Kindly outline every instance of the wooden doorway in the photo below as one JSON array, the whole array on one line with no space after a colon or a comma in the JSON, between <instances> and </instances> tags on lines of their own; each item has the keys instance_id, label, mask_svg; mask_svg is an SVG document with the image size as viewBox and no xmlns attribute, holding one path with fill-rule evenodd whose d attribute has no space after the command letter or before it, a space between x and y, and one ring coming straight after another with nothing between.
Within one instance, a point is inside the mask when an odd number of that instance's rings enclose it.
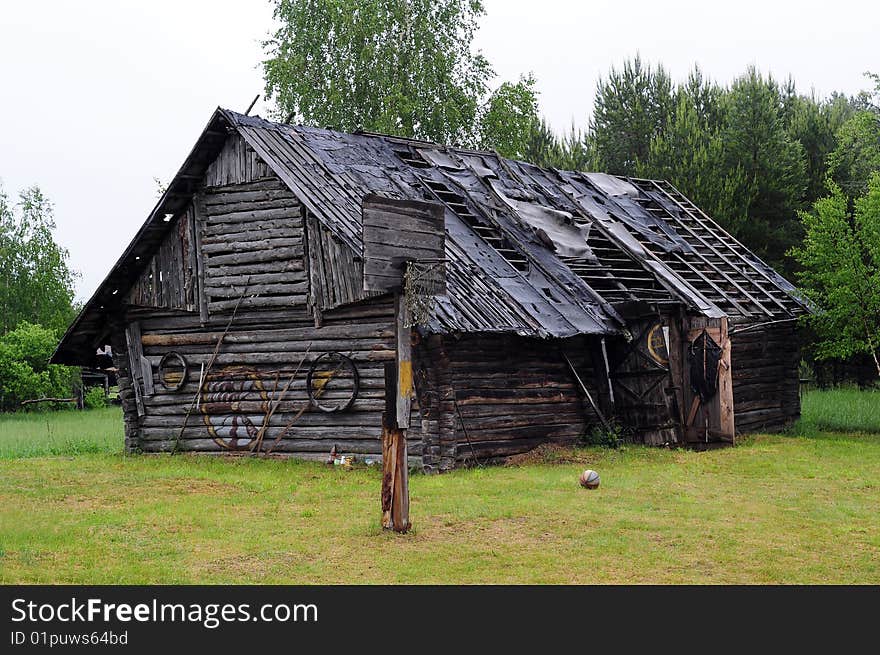
<instances>
[{"instance_id":1,"label":"wooden doorway","mask_svg":"<svg viewBox=\"0 0 880 655\"><path fill-rule=\"evenodd\" d=\"M716 318L687 316L682 319L679 343L673 345L676 354L672 359L675 379L681 380L681 415L683 442L690 446L702 448L733 444L735 432L730 349L730 340L728 334L728 319L724 317ZM695 382L692 378L694 371L705 369L704 344L708 344L710 349L718 348L717 363L713 369L704 373L709 376L717 375L714 392L704 398L695 389ZM702 361L691 361L696 357ZM705 338L703 344L698 343Z\"/></svg>"},{"instance_id":2,"label":"wooden doorway","mask_svg":"<svg viewBox=\"0 0 880 655\"><path fill-rule=\"evenodd\" d=\"M641 317L628 321L627 325L632 335L631 342L617 341L608 351L608 372L614 399L615 414L625 425L633 430L635 440L651 445L680 444L680 412L675 392L669 354L670 331L668 318L655 315Z\"/></svg>"}]
</instances>

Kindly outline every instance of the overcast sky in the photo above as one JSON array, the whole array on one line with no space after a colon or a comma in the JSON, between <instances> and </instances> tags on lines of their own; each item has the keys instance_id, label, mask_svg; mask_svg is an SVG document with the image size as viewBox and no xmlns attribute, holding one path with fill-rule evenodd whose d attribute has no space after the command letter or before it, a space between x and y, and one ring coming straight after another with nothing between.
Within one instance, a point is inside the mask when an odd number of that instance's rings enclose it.
<instances>
[{"instance_id":1,"label":"overcast sky","mask_svg":"<svg viewBox=\"0 0 880 655\"><path fill-rule=\"evenodd\" d=\"M271 26L271 6L266 0L177 0L125 1L0 0L0 176L8 195L35 183L55 202L58 240L70 250L72 267L82 273L77 297L87 299L99 284L157 201L155 177L167 182L178 169L216 105L243 111L262 87L260 69L261 43ZM586 125L597 78L637 52L651 62L662 62L676 79L683 79L696 62L714 79L726 84L750 63L781 78L791 74L802 93L814 89L820 96L836 90L852 94L868 86L862 75L865 70L880 71L880 1L782 2L743 0L728 2L669 0L639 1L485 0L487 11L477 43L499 74L496 84L529 71L537 74L543 112L557 130ZM259 102L254 112L266 115L265 106Z\"/></svg>"}]
</instances>

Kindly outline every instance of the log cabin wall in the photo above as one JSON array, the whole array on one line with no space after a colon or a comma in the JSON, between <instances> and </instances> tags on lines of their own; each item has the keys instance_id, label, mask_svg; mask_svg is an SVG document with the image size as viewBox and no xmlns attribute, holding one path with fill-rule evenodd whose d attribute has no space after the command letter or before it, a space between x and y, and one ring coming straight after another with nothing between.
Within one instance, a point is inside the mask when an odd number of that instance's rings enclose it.
<instances>
[{"instance_id":1,"label":"log cabin wall","mask_svg":"<svg viewBox=\"0 0 880 655\"><path fill-rule=\"evenodd\" d=\"M129 292L127 300L130 305L193 311L198 309L198 287L194 213L191 207L174 219L174 225Z\"/></svg>"},{"instance_id":2,"label":"log cabin wall","mask_svg":"<svg viewBox=\"0 0 880 655\"><path fill-rule=\"evenodd\" d=\"M111 331L111 348L114 365L117 371L118 396L121 402L123 413L125 452L130 453L139 451L139 416L135 400L128 354L123 326L115 326Z\"/></svg>"},{"instance_id":3,"label":"log cabin wall","mask_svg":"<svg viewBox=\"0 0 880 655\"><path fill-rule=\"evenodd\" d=\"M781 430L800 417L799 375L798 371L800 359L799 337L795 321L751 328L744 324L736 325L731 335L731 359L735 420L735 428L738 433Z\"/></svg>"},{"instance_id":4,"label":"log cabin wall","mask_svg":"<svg viewBox=\"0 0 880 655\"><path fill-rule=\"evenodd\" d=\"M322 327L315 328L311 315L302 307L283 311L253 310L240 313L225 338L213 369L207 374L197 409L192 412L177 449L184 451L246 451L276 400L282 399L271 416L263 442L265 451L308 402L305 378L310 364L323 353L334 351L348 355L356 364L360 378L358 396L349 410L329 413L312 408L305 410L272 452L322 459L335 444L341 454L380 455L381 416L384 408L384 363L396 359L393 306L387 297L326 313ZM197 315L172 315L133 309L128 320L138 323L144 357L150 362L153 373L153 394L143 393L144 415L138 418L135 404L131 399L131 375L120 381L126 413L126 425L137 424L137 440L127 445L145 452L172 451L198 387L202 365L206 366L229 317L216 316L203 326ZM187 382L180 390L172 391L163 386L157 369L162 356L172 351L182 354L190 367ZM408 445L411 456L421 456L421 426L416 406ZM231 434L232 425L238 426L237 439ZM292 376L294 380L285 395L284 390Z\"/></svg>"},{"instance_id":5,"label":"log cabin wall","mask_svg":"<svg viewBox=\"0 0 880 655\"><path fill-rule=\"evenodd\" d=\"M307 239L309 253L307 258L310 293L309 303L318 314L330 309L379 295L376 292L363 291L363 262L349 247L344 244L313 216L308 214L306 221Z\"/></svg>"},{"instance_id":6,"label":"log cabin wall","mask_svg":"<svg viewBox=\"0 0 880 655\"><path fill-rule=\"evenodd\" d=\"M203 265L204 300L208 315L232 310L246 289L240 308L284 308L305 305L308 297L308 283L305 271L303 209L298 200L276 176L266 173L265 177L250 179L232 177L233 182L220 186L207 186L196 200L200 247ZM232 176L215 172L213 164L205 179L228 179ZM224 152L237 144L231 139ZM244 155L235 162L250 160ZM224 158L222 152L215 165ZM262 167L256 167L255 172L262 172ZM245 150L240 138L235 137Z\"/></svg>"},{"instance_id":7,"label":"log cabin wall","mask_svg":"<svg viewBox=\"0 0 880 655\"><path fill-rule=\"evenodd\" d=\"M426 466L446 470L456 466L493 461L530 450L544 443L573 443L599 420L584 397L561 353L565 351L596 401L599 397L593 364L598 340L585 337L563 340L526 338L507 334L470 334L461 336L433 336L421 342L416 350L416 386L422 408L424 457Z\"/></svg>"},{"instance_id":8,"label":"log cabin wall","mask_svg":"<svg viewBox=\"0 0 880 655\"><path fill-rule=\"evenodd\" d=\"M157 302L131 303L113 332L113 350L120 373L120 390L125 418L127 450L145 452L180 451L227 452L249 449L264 423L263 450L323 460L335 444L341 454L379 455L384 395L384 363L396 359L394 307L388 295L324 312L318 327L310 307L303 209L295 196L258 159L235 134L205 175L204 185L182 220L188 220L191 249L170 247L162 265L188 267L198 302L185 305ZM310 407L297 417L308 403L305 374L320 354L339 351L354 360L360 378L357 399L346 411L326 412ZM189 375L180 390L168 389L160 378L159 363L168 352L178 352L186 360ZM230 326L189 419L185 417L198 391L200 378L226 325ZM408 446L410 455L421 458L421 421L416 404ZM183 242L177 229L167 239ZM323 397L333 401L333 391Z\"/></svg>"},{"instance_id":9,"label":"log cabin wall","mask_svg":"<svg viewBox=\"0 0 880 655\"><path fill-rule=\"evenodd\" d=\"M449 359L447 355L444 336L436 334L421 336L416 333L416 344L413 350L413 360L415 399L420 407L422 459L423 468L429 472L436 472L450 470L456 467L457 445L455 435L457 420L450 374Z\"/></svg>"}]
</instances>

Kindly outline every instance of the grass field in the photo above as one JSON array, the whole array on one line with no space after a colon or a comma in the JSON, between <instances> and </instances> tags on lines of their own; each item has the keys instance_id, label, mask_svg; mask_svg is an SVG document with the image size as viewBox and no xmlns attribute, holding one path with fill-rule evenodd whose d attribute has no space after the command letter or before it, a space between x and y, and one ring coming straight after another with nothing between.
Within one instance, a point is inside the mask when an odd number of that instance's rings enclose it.
<instances>
[{"instance_id":1,"label":"grass field","mask_svg":"<svg viewBox=\"0 0 880 655\"><path fill-rule=\"evenodd\" d=\"M583 449L534 456L528 464L411 477L413 531L407 535L384 534L378 527L379 473L373 469L345 470L300 462L182 456L128 457L121 455L121 427L117 410L47 415L16 416L0 419L0 582L121 583L367 583L371 582L450 583L667 583L880 583L880 432L876 424L880 395L848 392L807 393L802 424L788 435L748 437L735 448L702 453L630 447L621 450ZM592 493L577 487L577 473L588 466L602 473L602 487Z\"/></svg>"},{"instance_id":2,"label":"grass field","mask_svg":"<svg viewBox=\"0 0 880 655\"><path fill-rule=\"evenodd\" d=\"M79 455L93 453L121 453L123 449L121 410L116 406L103 409L83 411L71 410L49 411L0 415L0 459L54 455Z\"/></svg>"}]
</instances>

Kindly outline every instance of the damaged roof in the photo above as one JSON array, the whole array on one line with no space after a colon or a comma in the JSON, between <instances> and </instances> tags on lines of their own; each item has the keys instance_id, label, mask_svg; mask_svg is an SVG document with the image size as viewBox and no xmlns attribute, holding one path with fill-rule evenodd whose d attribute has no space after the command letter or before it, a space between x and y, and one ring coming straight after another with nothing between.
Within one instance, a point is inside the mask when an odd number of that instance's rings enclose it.
<instances>
[{"instance_id":1,"label":"damaged roof","mask_svg":"<svg viewBox=\"0 0 880 655\"><path fill-rule=\"evenodd\" d=\"M566 297L555 309L563 311L569 301L601 323L619 319L614 305L629 302L679 302L705 314L770 319L796 314L802 306L793 295L794 287L709 218L667 182L547 169L502 158L497 154L369 133L347 134L330 130L273 123L260 118L225 112L244 138L338 236L360 253L360 198L369 193L395 198L441 202L446 206L447 256L452 264L472 265L508 287L526 282L535 289L550 288ZM436 329L458 329L454 317L439 315ZM457 302L457 294L451 293L440 309Z\"/></svg>"},{"instance_id":2,"label":"damaged roof","mask_svg":"<svg viewBox=\"0 0 880 655\"><path fill-rule=\"evenodd\" d=\"M426 329L437 332L501 331L544 337L621 333L625 328L626 307L681 304L703 315L758 321L789 319L804 310L791 285L666 182L549 169L502 158L498 154L370 133L347 134L324 129L287 125L218 108L184 165L139 232L67 333L52 360L62 363L75 360L74 353L96 348L107 333L106 318L117 307L145 261L170 228L169 215L176 216L199 186L207 166L218 154L230 132L237 131L317 219L360 258L361 254L361 200L368 195L442 203L445 212L447 295L438 297Z\"/></svg>"}]
</instances>

